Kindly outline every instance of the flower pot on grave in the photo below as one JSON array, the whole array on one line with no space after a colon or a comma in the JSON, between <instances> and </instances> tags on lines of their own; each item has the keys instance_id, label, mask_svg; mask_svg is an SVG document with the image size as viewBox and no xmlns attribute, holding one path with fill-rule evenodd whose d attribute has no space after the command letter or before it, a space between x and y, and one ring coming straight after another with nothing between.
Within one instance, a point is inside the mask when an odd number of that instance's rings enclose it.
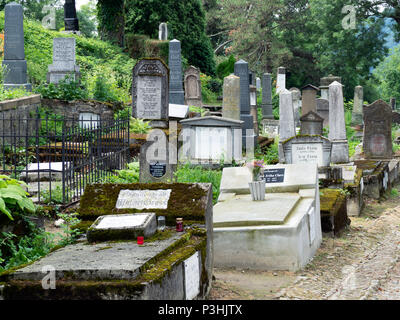
<instances>
[{"instance_id":1,"label":"flower pot on grave","mask_svg":"<svg viewBox=\"0 0 400 320\"><path fill-rule=\"evenodd\" d=\"M265 180L260 180L262 181L255 181L249 182L250 194L251 192L252 200L255 201L261 201L265 200L265 189L266 185L265 184Z\"/></svg>"}]
</instances>

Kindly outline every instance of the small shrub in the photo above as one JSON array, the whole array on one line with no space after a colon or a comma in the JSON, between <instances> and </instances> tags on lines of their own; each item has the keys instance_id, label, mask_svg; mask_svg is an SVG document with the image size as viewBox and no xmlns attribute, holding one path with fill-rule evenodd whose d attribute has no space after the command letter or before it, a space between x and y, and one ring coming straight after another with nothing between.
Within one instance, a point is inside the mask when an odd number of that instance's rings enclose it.
<instances>
[{"instance_id":1,"label":"small shrub","mask_svg":"<svg viewBox=\"0 0 400 320\"><path fill-rule=\"evenodd\" d=\"M134 118L132 117L130 121L130 132L132 132L138 134L144 134L148 133L151 129L150 125L149 124L150 122L142 120L143 119Z\"/></svg>"}]
</instances>

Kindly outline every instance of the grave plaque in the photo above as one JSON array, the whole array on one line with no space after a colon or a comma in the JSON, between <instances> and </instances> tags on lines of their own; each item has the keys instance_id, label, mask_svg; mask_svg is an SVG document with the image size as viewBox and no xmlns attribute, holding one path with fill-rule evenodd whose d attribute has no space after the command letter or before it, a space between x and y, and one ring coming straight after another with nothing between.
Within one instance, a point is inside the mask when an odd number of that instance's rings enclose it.
<instances>
[{"instance_id":1,"label":"grave plaque","mask_svg":"<svg viewBox=\"0 0 400 320\"><path fill-rule=\"evenodd\" d=\"M186 300L192 300L199 295L200 291L200 278L199 257L199 253L197 252L186 260L184 262L184 270L185 292L185 296Z\"/></svg>"},{"instance_id":2,"label":"grave plaque","mask_svg":"<svg viewBox=\"0 0 400 320\"><path fill-rule=\"evenodd\" d=\"M166 173L166 169L167 165L166 163L161 163L157 161L157 162L149 164L149 169L151 176L156 177L154 178L159 178L163 177Z\"/></svg>"},{"instance_id":3,"label":"grave plaque","mask_svg":"<svg viewBox=\"0 0 400 320\"><path fill-rule=\"evenodd\" d=\"M294 144L296 143L292 144L292 163L296 164L299 163L316 163L320 166L324 165L323 164L323 160L322 143L308 144Z\"/></svg>"},{"instance_id":4,"label":"grave plaque","mask_svg":"<svg viewBox=\"0 0 400 320\"><path fill-rule=\"evenodd\" d=\"M135 65L133 72L133 83L132 87L133 105L133 116L136 118L151 120L168 120L168 83L169 71L167 66L159 59L142 59Z\"/></svg>"},{"instance_id":5,"label":"grave plaque","mask_svg":"<svg viewBox=\"0 0 400 320\"><path fill-rule=\"evenodd\" d=\"M282 168L278 169L265 169L264 172L264 178L267 184L268 183L280 183L284 182L285 172L285 168Z\"/></svg>"},{"instance_id":6,"label":"grave plaque","mask_svg":"<svg viewBox=\"0 0 400 320\"><path fill-rule=\"evenodd\" d=\"M166 190L121 190L119 194L118 199L116 203L116 208L119 209L165 209L168 207L168 203L171 192L171 188Z\"/></svg>"}]
</instances>

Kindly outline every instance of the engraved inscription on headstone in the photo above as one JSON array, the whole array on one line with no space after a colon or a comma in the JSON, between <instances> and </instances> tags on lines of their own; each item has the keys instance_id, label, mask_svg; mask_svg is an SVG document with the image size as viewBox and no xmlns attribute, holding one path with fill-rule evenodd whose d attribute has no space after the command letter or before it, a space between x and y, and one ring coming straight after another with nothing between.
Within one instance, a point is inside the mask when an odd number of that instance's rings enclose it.
<instances>
[{"instance_id":1,"label":"engraved inscription on headstone","mask_svg":"<svg viewBox=\"0 0 400 320\"><path fill-rule=\"evenodd\" d=\"M139 118L150 119L161 119L161 77L143 76L138 76L138 93L137 100L138 98L137 109L137 114Z\"/></svg>"},{"instance_id":2,"label":"engraved inscription on headstone","mask_svg":"<svg viewBox=\"0 0 400 320\"><path fill-rule=\"evenodd\" d=\"M161 163L157 161L158 162L150 163L149 165L149 169L150 175L156 178L160 178L164 176L166 174L166 170L167 164L165 163Z\"/></svg>"},{"instance_id":3,"label":"engraved inscription on headstone","mask_svg":"<svg viewBox=\"0 0 400 320\"><path fill-rule=\"evenodd\" d=\"M374 154L379 155L384 155L386 151L386 140L384 135L382 134L376 134L371 136L371 149Z\"/></svg>"},{"instance_id":4,"label":"engraved inscription on headstone","mask_svg":"<svg viewBox=\"0 0 400 320\"><path fill-rule=\"evenodd\" d=\"M302 163L316 163L320 166L323 166L323 150L322 143L315 143L313 144L293 144L292 147L292 162L293 164Z\"/></svg>"},{"instance_id":5,"label":"engraved inscription on headstone","mask_svg":"<svg viewBox=\"0 0 400 320\"><path fill-rule=\"evenodd\" d=\"M118 199L116 203L116 208L119 209L167 209L170 196L171 192L171 188L166 190L121 190L119 194Z\"/></svg>"},{"instance_id":6,"label":"engraved inscription on headstone","mask_svg":"<svg viewBox=\"0 0 400 320\"><path fill-rule=\"evenodd\" d=\"M264 178L267 184L268 183L280 183L284 182L285 173L285 169L283 168L279 168L281 169L268 169L264 170Z\"/></svg>"},{"instance_id":7,"label":"engraved inscription on headstone","mask_svg":"<svg viewBox=\"0 0 400 320\"><path fill-rule=\"evenodd\" d=\"M198 296L200 292L200 279L199 256L199 252L197 252L186 260L184 262L184 268L185 290L185 296L186 300L192 300Z\"/></svg>"}]
</instances>

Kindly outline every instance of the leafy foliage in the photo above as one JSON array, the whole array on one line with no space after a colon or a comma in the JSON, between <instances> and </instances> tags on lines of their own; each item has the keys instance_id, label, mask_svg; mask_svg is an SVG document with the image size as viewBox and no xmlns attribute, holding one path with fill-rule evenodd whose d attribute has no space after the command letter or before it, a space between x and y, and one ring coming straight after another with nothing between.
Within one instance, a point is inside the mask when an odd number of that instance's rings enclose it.
<instances>
[{"instance_id":1,"label":"leafy foliage","mask_svg":"<svg viewBox=\"0 0 400 320\"><path fill-rule=\"evenodd\" d=\"M135 118L132 117L130 121L130 132L132 132L138 134L145 134L149 132L151 130L150 121L145 121L141 119Z\"/></svg>"}]
</instances>

